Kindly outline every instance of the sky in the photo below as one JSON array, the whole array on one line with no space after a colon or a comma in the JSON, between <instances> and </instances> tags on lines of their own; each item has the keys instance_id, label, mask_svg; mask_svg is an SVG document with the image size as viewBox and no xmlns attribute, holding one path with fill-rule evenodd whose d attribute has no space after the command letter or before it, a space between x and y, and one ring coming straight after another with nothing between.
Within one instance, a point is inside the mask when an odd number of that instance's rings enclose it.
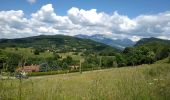
<instances>
[{"instance_id":1,"label":"sky","mask_svg":"<svg viewBox=\"0 0 170 100\"><path fill-rule=\"evenodd\" d=\"M170 39L170 0L110 0L0 0L0 38L18 38L31 36L42 35L42 34L46 35L50 35L61 34L73 36L73 35L82 34L88 35L101 34L109 37L115 39L121 39L128 38L134 41L138 40L145 37L155 37L165 39Z\"/></svg>"}]
</instances>

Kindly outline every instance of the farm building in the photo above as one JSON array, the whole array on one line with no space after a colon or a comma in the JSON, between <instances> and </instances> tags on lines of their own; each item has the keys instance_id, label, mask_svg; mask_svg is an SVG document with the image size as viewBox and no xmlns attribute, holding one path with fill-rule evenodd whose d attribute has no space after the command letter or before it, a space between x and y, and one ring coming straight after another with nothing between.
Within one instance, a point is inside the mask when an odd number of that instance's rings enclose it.
<instances>
[{"instance_id":1,"label":"farm building","mask_svg":"<svg viewBox=\"0 0 170 100\"><path fill-rule=\"evenodd\" d=\"M81 66L77 65L72 65L68 67L72 68L70 69L72 70L76 70Z\"/></svg>"},{"instance_id":2,"label":"farm building","mask_svg":"<svg viewBox=\"0 0 170 100\"><path fill-rule=\"evenodd\" d=\"M27 73L32 72L39 72L40 70L40 66L38 65L33 65L29 66L26 66L20 67L16 69L16 72L29 72Z\"/></svg>"}]
</instances>

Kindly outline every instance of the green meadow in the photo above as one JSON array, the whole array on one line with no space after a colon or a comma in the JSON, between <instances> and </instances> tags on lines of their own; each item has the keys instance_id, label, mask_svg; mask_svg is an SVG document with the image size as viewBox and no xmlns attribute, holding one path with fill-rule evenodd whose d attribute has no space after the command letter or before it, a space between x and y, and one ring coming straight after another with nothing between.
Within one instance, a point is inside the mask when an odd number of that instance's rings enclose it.
<instances>
[{"instance_id":1,"label":"green meadow","mask_svg":"<svg viewBox=\"0 0 170 100\"><path fill-rule=\"evenodd\" d=\"M21 79L23 80L15 79L8 79L0 80L0 99L5 100L170 100L170 64L167 63L168 59L163 60L150 65L145 64L143 65L129 67L115 68L100 70L91 71L83 72L82 74L78 73L79 72L75 73L56 75L31 77L28 79Z\"/></svg>"}]
</instances>

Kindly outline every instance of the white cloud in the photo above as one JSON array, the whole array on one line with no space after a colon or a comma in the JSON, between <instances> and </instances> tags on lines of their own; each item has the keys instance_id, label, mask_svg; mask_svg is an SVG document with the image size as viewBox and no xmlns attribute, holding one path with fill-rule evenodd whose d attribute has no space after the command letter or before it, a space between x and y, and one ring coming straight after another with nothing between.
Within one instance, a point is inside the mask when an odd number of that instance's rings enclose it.
<instances>
[{"instance_id":1,"label":"white cloud","mask_svg":"<svg viewBox=\"0 0 170 100\"><path fill-rule=\"evenodd\" d=\"M107 35L114 39L121 38L128 38L134 41L136 41L143 37L156 37L163 38L170 37L170 12L165 12L153 15L140 15L132 19L131 20L128 16L122 15L121 15L116 11L111 15L107 14L103 12L99 12L98 13L96 9L87 10L79 9L75 7L69 9L66 16L60 16L55 13L54 9L52 5L53 4L48 4L43 6L36 12L31 14L31 18L28 18L30 19L24 17L24 13L22 10L14 11L15 10L7 11L0 11L0 38L16 38L37 35L44 34L48 35L49 34L63 34L67 35L86 34L86 35L101 34Z\"/></svg>"},{"instance_id":2,"label":"white cloud","mask_svg":"<svg viewBox=\"0 0 170 100\"><path fill-rule=\"evenodd\" d=\"M105 19L106 17L104 13L97 13L97 10L96 9L92 9L87 11L82 9L80 10L77 8L74 7L69 10L68 11L68 16L72 21L73 23L77 24L90 25L94 25L101 24L101 21L103 24L102 20L103 21L107 20Z\"/></svg>"},{"instance_id":3,"label":"white cloud","mask_svg":"<svg viewBox=\"0 0 170 100\"><path fill-rule=\"evenodd\" d=\"M162 12L164 13L160 13L155 15L141 15L135 18L134 21L138 24L136 28L135 29L136 35L137 33L139 34L146 37L147 36L155 36L164 35L162 34L166 35L170 35L170 24L169 26L170 20L170 12Z\"/></svg>"},{"instance_id":4,"label":"white cloud","mask_svg":"<svg viewBox=\"0 0 170 100\"><path fill-rule=\"evenodd\" d=\"M31 4L36 3L36 0L26 0Z\"/></svg>"},{"instance_id":5,"label":"white cloud","mask_svg":"<svg viewBox=\"0 0 170 100\"><path fill-rule=\"evenodd\" d=\"M50 22L55 22L56 14L54 12L54 8L53 10L52 4L48 4L44 6L40 9L40 10L35 13L32 14L32 18L39 21Z\"/></svg>"},{"instance_id":6,"label":"white cloud","mask_svg":"<svg viewBox=\"0 0 170 100\"><path fill-rule=\"evenodd\" d=\"M135 42L140 40L140 37L136 36L132 36L130 39Z\"/></svg>"},{"instance_id":7,"label":"white cloud","mask_svg":"<svg viewBox=\"0 0 170 100\"><path fill-rule=\"evenodd\" d=\"M22 10L17 10L19 11L10 10L12 11L0 11L0 28L1 26L0 30L1 34L0 32L0 38L13 38L22 37L26 36L27 33L27 36L32 36L28 34L32 34L32 32L30 28L28 28L28 21L25 17L24 19L24 14Z\"/></svg>"}]
</instances>

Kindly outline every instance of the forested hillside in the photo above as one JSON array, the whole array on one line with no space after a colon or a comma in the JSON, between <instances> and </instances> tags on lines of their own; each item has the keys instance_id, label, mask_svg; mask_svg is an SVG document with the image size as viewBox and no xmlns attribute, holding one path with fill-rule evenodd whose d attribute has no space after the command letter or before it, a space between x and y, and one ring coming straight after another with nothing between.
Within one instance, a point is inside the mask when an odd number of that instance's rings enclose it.
<instances>
[{"instance_id":1,"label":"forested hillside","mask_svg":"<svg viewBox=\"0 0 170 100\"><path fill-rule=\"evenodd\" d=\"M80 62L81 64L81 70L91 70L104 68L117 67L132 66L144 64L151 64L158 60L160 60L169 56L170 52L170 45L168 40L164 40L153 38L146 39L142 39L133 47L129 47L125 48L122 52L114 48L107 45L90 40L86 39L82 39L68 36L58 35L54 35L56 36L38 36L25 38L15 39L1 39L0 42L0 69L3 69L3 71L15 72L16 68L26 66L35 65L39 65L41 66L40 71L43 72L62 70L69 70L78 71L80 68L73 69L69 66L76 66L80 67Z\"/></svg>"},{"instance_id":2,"label":"forested hillside","mask_svg":"<svg viewBox=\"0 0 170 100\"><path fill-rule=\"evenodd\" d=\"M13 39L0 39L0 48L11 47L19 47L26 48L30 47L43 49L56 50L60 52L66 52L75 51L79 52L86 51L96 51L94 52L101 51L107 49L115 50L116 51L114 48L101 43L96 42L88 39L82 39L74 37L62 35L56 35L52 36L48 35L41 35L39 36L29 37L25 38Z\"/></svg>"},{"instance_id":3,"label":"forested hillside","mask_svg":"<svg viewBox=\"0 0 170 100\"><path fill-rule=\"evenodd\" d=\"M105 67L112 67L113 65L112 61L115 61L115 57L113 56L112 55L118 52L118 50L110 46L100 43L87 39L82 39L69 36L60 35L50 36L41 35L41 36L30 37L26 38L12 39L1 39L0 42L0 69L2 69L5 71L15 72L16 68L18 67L34 65L42 65L41 71L54 71L63 69L64 70L70 70L69 66L74 65L79 65L80 60L82 60L82 66L84 66L84 68L90 68L94 67L94 69L99 67L99 65ZM108 61L103 61L104 59L101 60L104 62L100 64L100 56L98 55L103 55L106 54L105 56L109 55L113 57Z\"/></svg>"},{"instance_id":4,"label":"forested hillside","mask_svg":"<svg viewBox=\"0 0 170 100\"><path fill-rule=\"evenodd\" d=\"M127 63L127 65L137 65L145 63L148 64L152 63L158 60L160 60L169 56L170 52L170 42L169 40L165 40L154 38L145 38L138 41L134 47L129 47L125 48L125 51L124 49L123 53L126 57L125 56Z\"/></svg>"},{"instance_id":5,"label":"forested hillside","mask_svg":"<svg viewBox=\"0 0 170 100\"><path fill-rule=\"evenodd\" d=\"M157 38L152 37L150 38L143 38L136 43L136 46L147 44L154 43L160 43L170 45L170 40L165 40Z\"/></svg>"}]
</instances>

